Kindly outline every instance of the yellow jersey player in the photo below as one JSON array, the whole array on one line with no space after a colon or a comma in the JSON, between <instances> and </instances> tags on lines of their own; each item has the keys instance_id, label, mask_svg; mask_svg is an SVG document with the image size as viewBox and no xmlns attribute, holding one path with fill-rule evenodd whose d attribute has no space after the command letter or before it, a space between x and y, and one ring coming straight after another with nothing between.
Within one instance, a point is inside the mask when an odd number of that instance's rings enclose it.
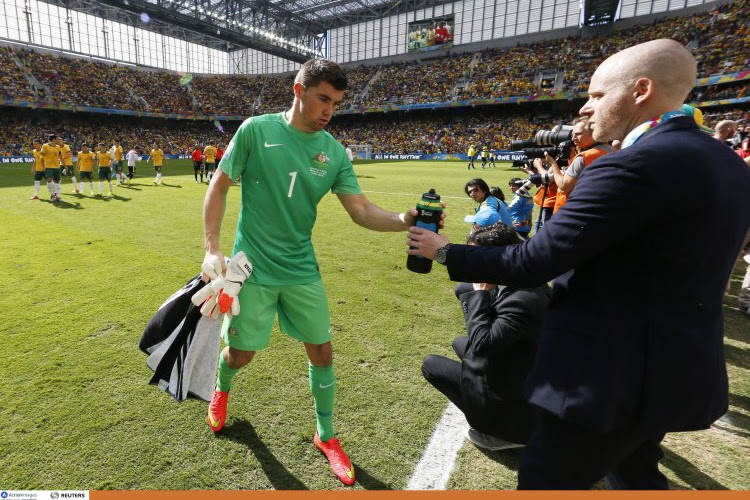
<instances>
[{"instance_id":1,"label":"yellow jersey player","mask_svg":"<svg viewBox=\"0 0 750 500\"><path fill-rule=\"evenodd\" d=\"M73 152L68 144L63 143L61 151L62 160L63 168L64 175L71 176L72 180L73 189L72 194L79 194L76 177L75 176L75 170L73 164Z\"/></svg>"},{"instance_id":2,"label":"yellow jersey player","mask_svg":"<svg viewBox=\"0 0 750 500\"><path fill-rule=\"evenodd\" d=\"M151 159L156 173L156 177L154 181L155 185L162 185L162 170L164 159L164 153L155 142L151 151L150 152Z\"/></svg>"},{"instance_id":3,"label":"yellow jersey player","mask_svg":"<svg viewBox=\"0 0 750 500\"><path fill-rule=\"evenodd\" d=\"M54 134L48 135L48 142L42 145L41 153L45 169L45 177L47 182L47 186L50 193L50 201L55 202L62 202L60 183L61 177L60 173L62 141Z\"/></svg>"},{"instance_id":4,"label":"yellow jersey player","mask_svg":"<svg viewBox=\"0 0 750 500\"><path fill-rule=\"evenodd\" d=\"M207 182L211 183L210 182L213 176L215 169L215 165L217 150L213 143L214 142L209 141L207 146L204 149L205 162L205 166L207 178Z\"/></svg>"},{"instance_id":5,"label":"yellow jersey player","mask_svg":"<svg viewBox=\"0 0 750 500\"><path fill-rule=\"evenodd\" d=\"M113 196L111 178L112 178L111 169L112 155L106 148L105 143L99 143L98 147L97 159L98 167L99 191L96 196L103 196L103 180L107 180L109 187L109 196Z\"/></svg>"},{"instance_id":6,"label":"yellow jersey player","mask_svg":"<svg viewBox=\"0 0 750 500\"><path fill-rule=\"evenodd\" d=\"M93 197L94 194L93 169L95 158L94 153L90 151L90 146L86 143L82 143L82 150L78 155L78 166L80 182L79 193L84 195L85 187L85 180L88 179L90 186L90 192Z\"/></svg>"},{"instance_id":7,"label":"yellow jersey player","mask_svg":"<svg viewBox=\"0 0 750 500\"><path fill-rule=\"evenodd\" d=\"M469 162L467 167L467 171L468 170L472 168L476 169L475 165L474 164L474 159L476 155L476 150L474 149L474 145L470 145L467 154Z\"/></svg>"},{"instance_id":8,"label":"yellow jersey player","mask_svg":"<svg viewBox=\"0 0 750 500\"><path fill-rule=\"evenodd\" d=\"M116 175L117 181L117 186L125 182L126 182L127 178L123 172L123 167L124 159L123 148L119 140L114 141L114 170Z\"/></svg>"},{"instance_id":9,"label":"yellow jersey player","mask_svg":"<svg viewBox=\"0 0 750 500\"><path fill-rule=\"evenodd\" d=\"M42 144L40 140L34 140L32 154L34 158L34 162L32 166L31 171L34 177L34 195L29 199L34 200L39 200L39 192L42 178L44 178L45 169L41 152Z\"/></svg>"}]
</instances>

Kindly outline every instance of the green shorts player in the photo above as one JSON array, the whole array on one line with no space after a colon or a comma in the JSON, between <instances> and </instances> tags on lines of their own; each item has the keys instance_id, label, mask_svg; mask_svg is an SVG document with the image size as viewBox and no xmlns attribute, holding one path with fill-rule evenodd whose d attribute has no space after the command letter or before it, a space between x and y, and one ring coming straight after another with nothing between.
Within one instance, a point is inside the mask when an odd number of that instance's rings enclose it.
<instances>
[{"instance_id":1,"label":"green shorts player","mask_svg":"<svg viewBox=\"0 0 750 500\"><path fill-rule=\"evenodd\" d=\"M310 60L303 65L295 79L293 105L287 112L252 117L242 124L227 148L207 192L204 205L204 221L206 254L204 263L225 262L218 243L227 194L234 180L241 178L241 206L233 253L243 250L255 269L239 293L240 313L224 322L221 335L228 345L220 355L217 385L210 405L207 420L212 430L217 433L225 425L228 396L234 375L253 358L256 351L266 347L274 319L278 315L281 332L303 342L309 361L309 378L317 421L314 443L326 456L334 472L344 484L354 485L354 470L334 434L332 419L336 381L332 364L331 333L328 304L311 241L319 201L330 191L335 193L353 221L362 226L376 231L399 231L407 229L415 220L416 209L404 214L388 212L371 203L362 193L344 147L324 130L343 96L347 83L346 75L336 63L325 60Z\"/></svg>"}]
</instances>

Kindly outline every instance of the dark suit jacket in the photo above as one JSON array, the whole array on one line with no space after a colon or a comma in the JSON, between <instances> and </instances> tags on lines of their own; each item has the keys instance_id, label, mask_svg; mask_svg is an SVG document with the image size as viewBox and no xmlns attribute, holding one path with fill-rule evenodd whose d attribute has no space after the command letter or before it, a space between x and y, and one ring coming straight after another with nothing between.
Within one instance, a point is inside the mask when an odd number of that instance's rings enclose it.
<instances>
[{"instance_id":1,"label":"dark suit jacket","mask_svg":"<svg viewBox=\"0 0 750 500\"><path fill-rule=\"evenodd\" d=\"M469 291L460 285L457 289L465 319L468 339L464 352L459 354L462 360L460 386L464 412L469 423L478 430L518 443L526 443L531 433L534 414L531 407L522 397L522 389L533 364L548 298L546 287L523 289L501 286L491 291L475 291L468 285Z\"/></svg>"},{"instance_id":2,"label":"dark suit jacket","mask_svg":"<svg viewBox=\"0 0 750 500\"><path fill-rule=\"evenodd\" d=\"M473 282L493 282L528 288L556 278L537 357L526 389L531 402L564 419L601 432L632 427L663 432L706 428L728 409L728 385L723 349L722 296L750 220L750 170L735 153L720 142L699 131L690 117L679 117L659 125L630 148L601 157L585 170L567 204L531 240L516 246L500 248L452 245L446 259L451 280Z\"/></svg>"}]
</instances>

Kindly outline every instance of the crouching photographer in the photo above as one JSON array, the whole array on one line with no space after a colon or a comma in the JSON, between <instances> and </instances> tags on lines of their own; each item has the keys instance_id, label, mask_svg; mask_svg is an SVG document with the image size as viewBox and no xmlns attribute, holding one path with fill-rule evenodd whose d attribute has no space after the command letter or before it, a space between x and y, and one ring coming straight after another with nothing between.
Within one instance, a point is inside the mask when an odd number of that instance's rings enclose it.
<instances>
[{"instance_id":1,"label":"crouching photographer","mask_svg":"<svg viewBox=\"0 0 750 500\"><path fill-rule=\"evenodd\" d=\"M422 372L427 381L452 401L465 415L471 427L468 434L469 440L479 447L491 450L498 450L519 447L526 443L531 433L534 411L522 396L522 387L532 366L549 294L547 287L523 288L482 283L461 283L456 288L456 294L461 304L465 319L467 336L458 337L453 342L453 348L461 362L437 355L428 355L422 363ZM501 223L478 228L468 239L469 245L490 246L503 246L521 243L515 229Z\"/></svg>"},{"instance_id":2,"label":"crouching photographer","mask_svg":"<svg viewBox=\"0 0 750 500\"><path fill-rule=\"evenodd\" d=\"M567 167L563 169L555 158L546 153L543 158L534 159L534 165L541 175L547 174L552 175L557 188L553 212L556 213L566 202L574 188L582 171L598 158L606 154L615 151L611 145L604 143L599 143L594 140L591 124L586 116L574 120L572 132L572 141L576 148L577 153L572 159ZM544 164L550 165L550 171L544 168Z\"/></svg>"}]
</instances>

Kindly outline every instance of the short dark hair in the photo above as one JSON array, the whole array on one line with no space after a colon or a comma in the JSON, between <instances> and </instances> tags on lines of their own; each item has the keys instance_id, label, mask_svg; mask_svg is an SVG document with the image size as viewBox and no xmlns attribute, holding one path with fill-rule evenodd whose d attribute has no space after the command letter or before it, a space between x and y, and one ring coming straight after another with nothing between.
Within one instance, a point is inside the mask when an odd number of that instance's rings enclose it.
<instances>
[{"instance_id":1,"label":"short dark hair","mask_svg":"<svg viewBox=\"0 0 750 500\"><path fill-rule=\"evenodd\" d=\"M89 147L89 144L84 142L85 143L82 143L81 147Z\"/></svg>"},{"instance_id":2,"label":"short dark hair","mask_svg":"<svg viewBox=\"0 0 750 500\"><path fill-rule=\"evenodd\" d=\"M54 134L49 134L48 137L48 141L51 141L56 139L58 137Z\"/></svg>"},{"instance_id":3,"label":"short dark hair","mask_svg":"<svg viewBox=\"0 0 750 500\"><path fill-rule=\"evenodd\" d=\"M519 236L515 229L501 222L490 225L477 227L469 236L467 240L467 244L473 244L479 246L503 246L521 243L523 241Z\"/></svg>"},{"instance_id":4,"label":"short dark hair","mask_svg":"<svg viewBox=\"0 0 750 500\"><path fill-rule=\"evenodd\" d=\"M346 74L338 64L332 61L325 59L310 59L304 63L295 78L295 83L301 83L305 88L318 86L321 81L325 81L332 85L336 90L343 91L347 89L348 81Z\"/></svg>"},{"instance_id":5,"label":"short dark hair","mask_svg":"<svg viewBox=\"0 0 750 500\"><path fill-rule=\"evenodd\" d=\"M501 189L497 186L491 186L489 192L490 194L501 201L505 201L505 196Z\"/></svg>"},{"instance_id":6,"label":"short dark hair","mask_svg":"<svg viewBox=\"0 0 750 500\"><path fill-rule=\"evenodd\" d=\"M484 180L480 178L474 178L467 182L464 189L467 196L469 193L469 187L475 186L480 189L488 195L490 192L490 188Z\"/></svg>"},{"instance_id":7,"label":"short dark hair","mask_svg":"<svg viewBox=\"0 0 750 500\"><path fill-rule=\"evenodd\" d=\"M508 184L510 186L514 185L516 182L521 181L522 181L522 179L517 177L513 177L515 178L511 178Z\"/></svg>"}]
</instances>

